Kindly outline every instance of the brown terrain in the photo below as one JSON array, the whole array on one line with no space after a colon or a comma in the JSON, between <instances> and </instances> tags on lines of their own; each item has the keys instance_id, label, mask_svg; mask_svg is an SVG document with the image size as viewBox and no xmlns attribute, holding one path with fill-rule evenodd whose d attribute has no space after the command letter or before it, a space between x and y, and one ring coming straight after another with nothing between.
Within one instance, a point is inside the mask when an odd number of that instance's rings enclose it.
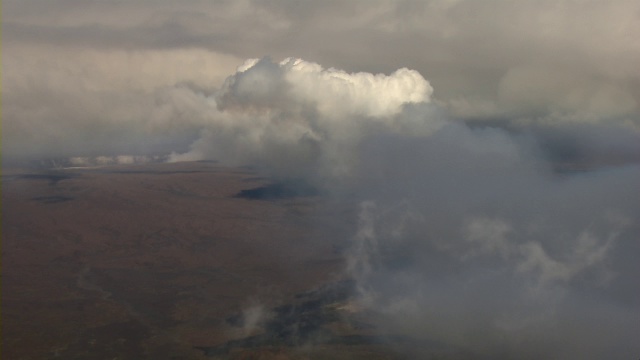
<instances>
[{"instance_id":1,"label":"brown terrain","mask_svg":"<svg viewBox=\"0 0 640 360\"><path fill-rule=\"evenodd\" d=\"M370 335L366 315L353 311L349 303L349 282L342 276L344 265L342 252L349 239L334 239L331 234L348 234L356 216L345 206L338 206L309 191L287 192L246 168L225 168L212 163L189 163L132 165L60 170L2 169L2 359L304 359L394 358L398 357Z\"/></svg>"}]
</instances>

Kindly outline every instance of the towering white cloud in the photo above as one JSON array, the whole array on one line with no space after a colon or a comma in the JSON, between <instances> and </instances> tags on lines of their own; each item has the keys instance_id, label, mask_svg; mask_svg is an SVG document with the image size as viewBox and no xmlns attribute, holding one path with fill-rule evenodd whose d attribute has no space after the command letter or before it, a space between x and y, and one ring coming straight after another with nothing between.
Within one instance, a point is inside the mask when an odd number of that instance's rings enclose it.
<instances>
[{"instance_id":1,"label":"towering white cloud","mask_svg":"<svg viewBox=\"0 0 640 360\"><path fill-rule=\"evenodd\" d=\"M334 69L324 69L318 64L298 59L288 58L279 63L264 58L249 60L239 68L209 100L212 108L201 110L209 112L202 138L194 143L189 153L173 155L172 160L212 158L228 163L263 163L275 169L277 175L300 176L312 172L316 175L335 177L348 176L356 165L355 150L362 138L379 133L392 133L408 135L427 134L440 126L441 120L427 115L431 112L429 103L432 89L428 82L416 71L401 69L390 74L350 73ZM420 107L420 111L410 111L411 107Z\"/></svg>"}]
</instances>

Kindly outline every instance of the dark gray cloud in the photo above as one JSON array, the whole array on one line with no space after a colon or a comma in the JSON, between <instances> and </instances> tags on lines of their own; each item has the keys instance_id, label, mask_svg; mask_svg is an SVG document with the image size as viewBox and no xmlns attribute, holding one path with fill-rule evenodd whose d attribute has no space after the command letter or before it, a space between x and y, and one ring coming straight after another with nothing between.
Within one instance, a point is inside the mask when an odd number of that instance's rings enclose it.
<instances>
[{"instance_id":1,"label":"dark gray cloud","mask_svg":"<svg viewBox=\"0 0 640 360\"><path fill-rule=\"evenodd\" d=\"M388 316L381 324L397 331L461 346L488 358L522 359L531 358L581 359L607 356L628 357L639 351L630 334L638 332L639 305L633 294L638 290L633 278L640 268L634 260L639 250L637 243L640 198L635 194L640 175L638 165L561 175L555 174L526 137L515 137L499 129L471 129L456 123L444 127L428 137L419 139L383 136L367 141L362 149L363 173L357 191L361 200L361 218L350 255L350 273L359 280L362 303Z\"/></svg>"}]
</instances>

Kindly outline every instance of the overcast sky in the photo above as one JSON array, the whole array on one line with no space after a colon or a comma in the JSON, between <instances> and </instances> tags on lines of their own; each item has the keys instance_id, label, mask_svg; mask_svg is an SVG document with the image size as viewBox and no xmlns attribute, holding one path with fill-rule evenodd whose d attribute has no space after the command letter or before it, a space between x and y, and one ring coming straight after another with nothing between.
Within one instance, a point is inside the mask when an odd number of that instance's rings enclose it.
<instances>
[{"instance_id":1,"label":"overcast sky","mask_svg":"<svg viewBox=\"0 0 640 360\"><path fill-rule=\"evenodd\" d=\"M640 64L640 3L634 1L241 1L145 1L9 0L3 2L2 24L3 108L3 152L5 156L111 154L183 151L203 127L197 118L174 108L182 106L173 91L181 85L210 94L247 59L269 56L276 62L291 56L350 72L390 73L404 67L418 72L434 87L433 99L457 118L525 124L616 124L637 133L640 126Z\"/></svg>"},{"instance_id":2,"label":"overcast sky","mask_svg":"<svg viewBox=\"0 0 640 360\"><path fill-rule=\"evenodd\" d=\"M361 306L384 315L379 328L458 346L491 359L570 359L635 358L640 354L637 335L640 331L640 261L640 35L640 1L623 1L156 1L4 0L2 11L2 154L5 160L69 157L81 159L103 155L133 163L136 155L167 154L170 161L213 159L229 165L254 164L276 178L299 178L332 194L348 194L360 216L349 232L330 236L346 243L346 273L357 281Z\"/></svg>"}]
</instances>

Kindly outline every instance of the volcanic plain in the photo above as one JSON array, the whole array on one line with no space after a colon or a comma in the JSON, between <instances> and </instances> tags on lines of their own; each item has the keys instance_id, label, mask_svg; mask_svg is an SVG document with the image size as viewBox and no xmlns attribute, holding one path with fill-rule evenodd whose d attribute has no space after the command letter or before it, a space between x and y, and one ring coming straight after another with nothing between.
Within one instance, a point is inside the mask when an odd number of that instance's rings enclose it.
<instances>
[{"instance_id":1,"label":"volcanic plain","mask_svg":"<svg viewBox=\"0 0 640 360\"><path fill-rule=\"evenodd\" d=\"M329 202L310 189L276 183L248 168L228 168L209 162L131 165L73 169L2 169L2 359L172 359L253 358L257 359L394 358L399 357L371 333L366 314L349 310L350 283L344 276L343 250L349 243L333 234L346 234L356 220L352 208Z\"/></svg>"}]
</instances>

